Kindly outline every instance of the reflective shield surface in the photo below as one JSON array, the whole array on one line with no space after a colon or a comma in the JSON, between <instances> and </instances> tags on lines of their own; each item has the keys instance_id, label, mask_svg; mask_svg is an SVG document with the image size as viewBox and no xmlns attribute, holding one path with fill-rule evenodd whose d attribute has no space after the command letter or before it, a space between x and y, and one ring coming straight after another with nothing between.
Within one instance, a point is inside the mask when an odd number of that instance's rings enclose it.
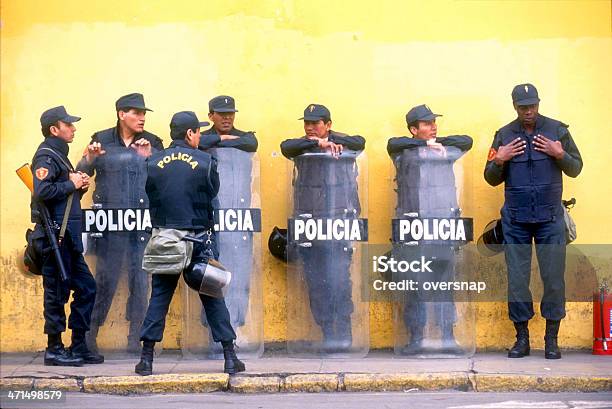
<instances>
[{"instance_id":1,"label":"reflective shield surface","mask_svg":"<svg viewBox=\"0 0 612 409\"><path fill-rule=\"evenodd\" d=\"M410 357L456 357L473 355L475 348L475 328L474 306L469 302L454 302L452 283L468 280L468 255L462 248L473 239L473 220L462 210L469 207L470 196L463 177L463 151L453 146L445 146L443 150L424 147L405 149L394 157L397 199L392 224L392 238L393 248L390 255L398 267L391 273L393 281L412 283L409 290L396 294L394 306L394 350L398 354Z\"/></svg>"},{"instance_id":2,"label":"reflective shield surface","mask_svg":"<svg viewBox=\"0 0 612 409\"><path fill-rule=\"evenodd\" d=\"M215 226L219 255L219 261L231 274L231 281L225 293L225 302L229 311L232 325L237 335L236 343L239 347L240 356L259 357L263 352L263 304L261 272L261 218L259 184L260 170L259 161L256 153L245 152L234 148L214 148L206 150L218 159L217 165L220 181L220 191L214 202L215 212ZM184 354L204 358L222 358L222 349L220 344L212 341L205 314L197 293L184 286L183 299L184 307L182 349Z\"/></svg>"},{"instance_id":3,"label":"reflective shield surface","mask_svg":"<svg viewBox=\"0 0 612 409\"><path fill-rule=\"evenodd\" d=\"M288 249L287 286L288 300L287 325L288 353L293 356L318 357L364 356L369 350L369 316L368 303L362 301L360 290L362 277L359 271L361 254L368 239L367 218L367 171L365 154L345 149L337 160L328 153L305 153L294 158L291 171L292 196L288 226Z\"/></svg>"}]
</instances>

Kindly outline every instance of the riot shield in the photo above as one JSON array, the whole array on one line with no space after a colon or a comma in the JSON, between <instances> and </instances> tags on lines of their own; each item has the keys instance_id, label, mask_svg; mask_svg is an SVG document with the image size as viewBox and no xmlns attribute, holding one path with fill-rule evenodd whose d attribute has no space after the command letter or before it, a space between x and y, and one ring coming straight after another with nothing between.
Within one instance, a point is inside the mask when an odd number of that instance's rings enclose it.
<instances>
[{"instance_id":1,"label":"riot shield","mask_svg":"<svg viewBox=\"0 0 612 409\"><path fill-rule=\"evenodd\" d=\"M365 356L369 348L369 308L367 302L363 302L360 291L361 287L360 259L368 239L367 216L367 173L365 153L344 150L338 159L327 153L306 153L293 158L291 174L292 198L290 205L288 226L287 303L287 347L289 355L307 357L327 356L332 357Z\"/></svg>"},{"instance_id":2,"label":"riot shield","mask_svg":"<svg viewBox=\"0 0 612 409\"><path fill-rule=\"evenodd\" d=\"M464 252L464 246L473 239L473 221L465 210L471 211L469 191L466 187L464 151L452 146L442 148L421 147L404 150L394 157L396 188L396 205L392 222L392 250L390 256L396 264L396 268L390 272L394 283L410 283L406 290L394 293L394 353L409 357L460 357L473 355L475 348L475 326L474 305L467 301L455 302L454 295L455 283L469 282L469 252Z\"/></svg>"},{"instance_id":3,"label":"riot shield","mask_svg":"<svg viewBox=\"0 0 612 409\"><path fill-rule=\"evenodd\" d=\"M243 151L233 148L215 148L206 150L218 159L217 165L220 181L220 189L217 197L213 203L215 210L215 225L220 263L231 272L231 281L226 291L225 302L229 311L232 325L237 335L236 343L240 349L240 356L259 357L263 352L263 302L261 268L261 216L259 186L260 169L257 154ZM185 355L200 358L222 358L222 346L212 340L201 301L197 293L186 286L182 286L184 303L182 349Z\"/></svg>"},{"instance_id":4,"label":"riot shield","mask_svg":"<svg viewBox=\"0 0 612 409\"><path fill-rule=\"evenodd\" d=\"M95 172L92 185L91 208L83 207L83 221L87 262L94 274L97 286L97 293L91 319L91 330L87 333L88 343L91 348L97 348L108 354L140 353L140 329L147 309L150 289L150 277L141 267L144 249L150 236L144 229L152 227L148 211L148 199L145 192L146 174L146 159L136 154L135 150L122 146L104 146L106 153L96 159L93 165Z\"/></svg>"}]
</instances>

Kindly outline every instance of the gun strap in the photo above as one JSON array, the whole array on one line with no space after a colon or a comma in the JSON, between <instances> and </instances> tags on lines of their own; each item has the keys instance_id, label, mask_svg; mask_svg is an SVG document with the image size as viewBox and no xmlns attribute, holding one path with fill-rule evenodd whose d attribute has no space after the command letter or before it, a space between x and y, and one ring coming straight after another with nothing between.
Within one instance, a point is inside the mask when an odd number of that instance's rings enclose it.
<instances>
[{"instance_id":1,"label":"gun strap","mask_svg":"<svg viewBox=\"0 0 612 409\"><path fill-rule=\"evenodd\" d=\"M61 227L59 234L59 244L61 245L63 239L65 234L68 219L74 195L74 193L71 193L68 198L67 201L63 219Z\"/></svg>"},{"instance_id":2,"label":"gun strap","mask_svg":"<svg viewBox=\"0 0 612 409\"><path fill-rule=\"evenodd\" d=\"M75 170L74 169L71 164L64 159L59 153L54 150L50 148L45 147L41 147L37 152L37 153L43 150L49 151L53 153L55 157L56 157L71 171Z\"/></svg>"}]
</instances>

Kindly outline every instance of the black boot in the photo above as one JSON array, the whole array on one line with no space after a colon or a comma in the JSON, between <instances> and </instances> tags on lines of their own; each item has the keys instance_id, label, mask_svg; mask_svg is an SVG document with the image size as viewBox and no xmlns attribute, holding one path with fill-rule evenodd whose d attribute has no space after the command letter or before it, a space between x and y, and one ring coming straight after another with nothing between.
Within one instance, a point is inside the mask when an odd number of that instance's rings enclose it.
<instances>
[{"instance_id":1,"label":"black boot","mask_svg":"<svg viewBox=\"0 0 612 409\"><path fill-rule=\"evenodd\" d=\"M90 350L94 352L98 352L97 339L99 329L100 328L96 325L91 324L90 329L86 334L85 340Z\"/></svg>"},{"instance_id":2,"label":"black boot","mask_svg":"<svg viewBox=\"0 0 612 409\"><path fill-rule=\"evenodd\" d=\"M152 374L152 365L153 361L154 349L155 341L143 341L142 344L141 360L135 367L135 372L140 375L147 376Z\"/></svg>"},{"instance_id":3,"label":"black boot","mask_svg":"<svg viewBox=\"0 0 612 409\"><path fill-rule=\"evenodd\" d=\"M516 341L512 348L509 350L508 355L509 358L521 358L530 354L529 335L528 325L528 321L521 322L515 322L514 324L516 331Z\"/></svg>"},{"instance_id":4,"label":"black boot","mask_svg":"<svg viewBox=\"0 0 612 409\"><path fill-rule=\"evenodd\" d=\"M127 338L127 352L135 354L142 350L141 349L139 330L142 323L137 323L130 321L129 331Z\"/></svg>"},{"instance_id":5,"label":"black boot","mask_svg":"<svg viewBox=\"0 0 612 409\"><path fill-rule=\"evenodd\" d=\"M545 342L545 359L561 359L561 354L558 345L557 339L560 325L560 321L550 320L546 320L546 327L544 340Z\"/></svg>"},{"instance_id":6,"label":"black boot","mask_svg":"<svg viewBox=\"0 0 612 409\"><path fill-rule=\"evenodd\" d=\"M85 331L73 329L72 334L72 343L70 349L73 356L81 358L85 364L100 364L104 362L104 357L96 352L91 351L88 347L85 338Z\"/></svg>"},{"instance_id":7,"label":"black boot","mask_svg":"<svg viewBox=\"0 0 612 409\"><path fill-rule=\"evenodd\" d=\"M463 354L464 351L456 341L454 335L453 328L453 324L445 324L442 328L442 346L441 353L445 354L458 355Z\"/></svg>"},{"instance_id":8,"label":"black boot","mask_svg":"<svg viewBox=\"0 0 612 409\"><path fill-rule=\"evenodd\" d=\"M402 348L401 353L403 355L415 355L425 352L422 345L423 341L423 327L414 327L410 329L411 335L410 342L406 346Z\"/></svg>"},{"instance_id":9,"label":"black boot","mask_svg":"<svg viewBox=\"0 0 612 409\"><path fill-rule=\"evenodd\" d=\"M44 365L49 366L75 366L79 367L83 365L83 359L79 357L74 357L69 350L66 350L63 345L61 339L61 334L48 334L48 346L45 351L44 361Z\"/></svg>"},{"instance_id":10,"label":"black boot","mask_svg":"<svg viewBox=\"0 0 612 409\"><path fill-rule=\"evenodd\" d=\"M245 371L245 364L237 358L234 348L234 344L233 341L222 341L224 358L224 372L229 374L233 374Z\"/></svg>"}]
</instances>

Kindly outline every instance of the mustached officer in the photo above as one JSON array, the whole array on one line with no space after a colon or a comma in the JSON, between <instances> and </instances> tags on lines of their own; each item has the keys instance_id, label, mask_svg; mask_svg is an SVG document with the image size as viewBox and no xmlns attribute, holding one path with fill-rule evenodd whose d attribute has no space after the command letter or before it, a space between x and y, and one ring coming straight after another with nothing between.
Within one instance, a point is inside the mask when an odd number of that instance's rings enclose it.
<instances>
[{"instance_id":1,"label":"mustached officer","mask_svg":"<svg viewBox=\"0 0 612 409\"><path fill-rule=\"evenodd\" d=\"M501 210L505 255L508 272L508 300L509 316L516 329L516 342L508 353L508 358L520 358L530 354L528 322L534 315L532 296L529 288L531 265L532 245L534 241L544 290L541 305L541 314L546 319L545 344L545 359L561 359L557 341L560 322L565 316L565 285L564 278L566 249L565 228L562 204L562 172L571 177L577 177L583 166L581 156L566 124L539 114L539 98L537 90L532 84L521 84L514 87L511 95L517 118L497 131L490 149L484 175L487 182L493 186L505 183L505 201Z\"/></svg>"},{"instance_id":2,"label":"mustached officer","mask_svg":"<svg viewBox=\"0 0 612 409\"><path fill-rule=\"evenodd\" d=\"M68 114L62 105L45 111L40 118L41 129L45 139L38 147L33 159L34 189L32 200L32 209L36 209L38 201L43 203L49 211L52 220L59 226L65 225L65 235L60 244L61 258L67 271L68 281L61 280L58 268L53 254L49 254L51 245L44 233L39 214L33 211L31 220L36 223L34 238L44 239L43 251L45 255L42 268L44 295L44 314L45 322L44 331L48 337L48 345L45 351L44 364L62 366L81 366L85 363L98 364L104 362L104 357L89 350L85 340L85 333L89 330L92 311L96 296L96 283L82 255L83 247L81 237L82 229L80 199L89 186L89 176L80 172L75 172L68 158L69 144L73 141L76 128L73 124L81 119ZM65 305L73 291L68 327L72 330L72 345L67 351L62 344L61 334L66 328Z\"/></svg>"},{"instance_id":3,"label":"mustached officer","mask_svg":"<svg viewBox=\"0 0 612 409\"><path fill-rule=\"evenodd\" d=\"M218 259L213 227L214 223L211 203L219 189L219 179L216 167L216 161L210 154L197 150L200 140L200 128L209 124L199 121L194 112L183 111L173 115L170 125L172 142L168 148L151 156L148 160L146 190L149 200L152 225L155 230L172 229L196 234L207 232L210 239L209 243L195 244L190 264L187 269L211 255ZM136 365L135 372L142 375L150 375L152 371L154 344L162 340L166 317L171 300L181 275L180 270L177 274L153 274L151 298L141 331L141 340L143 344L140 362ZM205 310L208 322L214 341L222 343L225 361L224 371L229 374L244 371L246 366L235 356L234 341L236 337L224 299L200 294L200 298ZM151 239L155 239L155 231Z\"/></svg>"},{"instance_id":4,"label":"mustached officer","mask_svg":"<svg viewBox=\"0 0 612 409\"><path fill-rule=\"evenodd\" d=\"M281 151L284 156L294 161L297 174L294 184L294 217L333 218L355 219L359 217L361 208L358 196L356 154L350 155L348 151L362 151L365 146L365 139L360 136L350 136L332 130L331 112L324 105L310 104L304 111L303 119L305 135L299 138L285 140L281 145ZM354 308L352 300L352 289L350 277L350 268L352 257L352 247L348 240L333 240L331 241L313 241L310 247L298 247L298 253L304 268L304 276L308 290L310 306L314 320L321 329L323 337L323 352L347 352L352 344L351 318Z\"/></svg>"},{"instance_id":5,"label":"mustached officer","mask_svg":"<svg viewBox=\"0 0 612 409\"><path fill-rule=\"evenodd\" d=\"M388 142L387 149L396 166L397 196L396 217L401 218L410 213L416 213L421 218L451 218L460 216L453 164L472 147L472 138L466 135L456 135L444 137L437 137L438 127L435 119L442 115L434 114L427 105L419 105L410 109L406 116L407 127L412 136L391 138ZM416 246L394 245L394 251L399 257L409 261L422 256L436 259L428 278L440 282L455 280L455 250L452 243L441 241L425 241ZM405 327L410 331L410 341L402 350L402 354L411 355L426 352L423 346L424 328L427 321L427 310L426 295L419 290L406 295L403 314ZM461 350L454 337L454 324L456 320L456 311L451 292L443 292L431 298L433 318L441 332L442 349L438 352L452 354L460 354ZM422 283L424 277L411 277Z\"/></svg>"}]
</instances>

